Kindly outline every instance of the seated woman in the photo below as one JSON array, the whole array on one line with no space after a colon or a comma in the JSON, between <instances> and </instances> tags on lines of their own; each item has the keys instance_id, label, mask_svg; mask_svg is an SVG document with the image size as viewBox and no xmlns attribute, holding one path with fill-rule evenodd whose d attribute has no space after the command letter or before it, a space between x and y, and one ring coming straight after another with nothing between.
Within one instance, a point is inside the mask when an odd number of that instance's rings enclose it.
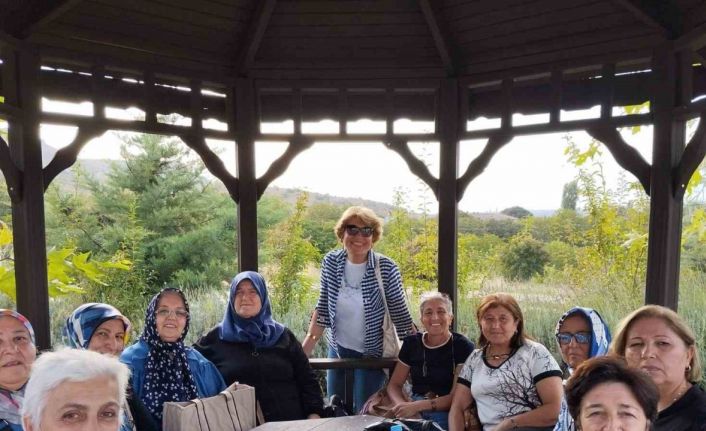
<instances>
[{"instance_id":1,"label":"seated woman","mask_svg":"<svg viewBox=\"0 0 706 431\"><path fill-rule=\"evenodd\" d=\"M119 359L130 367L134 395L141 399L154 418L156 423L161 429L164 402L173 401L187 401L193 399L214 396L226 387L220 374L214 365L195 350L184 346L183 341L188 331L190 319L189 306L183 293L175 288L166 288L153 297L148 306L145 317L145 325L140 340L123 351Z\"/></svg>"},{"instance_id":2,"label":"seated woman","mask_svg":"<svg viewBox=\"0 0 706 431\"><path fill-rule=\"evenodd\" d=\"M616 336L611 345L611 352L626 359L628 366L645 372L654 381L659 391L658 416L654 424L655 431L701 431L706 430L706 393L697 383L701 380L702 370L694 333L679 315L672 310L658 305L646 305L629 314L620 324Z\"/></svg>"},{"instance_id":3,"label":"seated woman","mask_svg":"<svg viewBox=\"0 0 706 431\"><path fill-rule=\"evenodd\" d=\"M456 373L475 347L465 336L451 331L450 327L453 319L451 299L445 294L435 291L422 294L420 307L421 319L425 332L408 336L404 339L399 355L399 359L387 387L389 396L396 405L392 409L395 417L409 418L419 414L425 419L433 420L444 428L448 428L448 411L451 405ZM411 376L412 389L412 400L408 401L403 391L403 385L409 376Z\"/></svg>"},{"instance_id":4,"label":"seated woman","mask_svg":"<svg viewBox=\"0 0 706 431\"><path fill-rule=\"evenodd\" d=\"M449 414L449 431L460 431L464 429L463 411L475 399L479 419L486 431L499 431L525 429L553 430L558 416L562 397L561 369L546 347L529 339L525 334L522 311L514 298L507 293L495 293L483 298L477 309L476 315L480 331L479 348L473 351L466 361L459 375Z\"/></svg>"},{"instance_id":5,"label":"seated woman","mask_svg":"<svg viewBox=\"0 0 706 431\"><path fill-rule=\"evenodd\" d=\"M86 303L75 309L67 319L64 329L64 334L68 345L73 348L83 350L90 350L117 358L122 352L129 335L131 325L130 321L113 306L102 303ZM150 431L158 429L150 413L139 398L134 396L131 386L128 386L126 401L127 405L123 407L124 415L120 431Z\"/></svg>"},{"instance_id":6,"label":"seated woman","mask_svg":"<svg viewBox=\"0 0 706 431\"><path fill-rule=\"evenodd\" d=\"M556 327L555 335L567 375L571 376L576 367L588 359L598 356L602 356L607 353L611 339L610 331L602 317L594 309L581 307L573 307L560 318ZM554 431L575 431L575 427L573 419L569 412L565 398L562 402L560 414Z\"/></svg>"},{"instance_id":7,"label":"seated woman","mask_svg":"<svg viewBox=\"0 0 706 431\"><path fill-rule=\"evenodd\" d=\"M645 374L629 368L622 358L610 357L598 357L583 362L574 372L566 385L566 396L569 412L576 420L577 429L588 431L620 430L625 431L649 431L657 415L658 390L650 379Z\"/></svg>"},{"instance_id":8,"label":"seated woman","mask_svg":"<svg viewBox=\"0 0 706 431\"><path fill-rule=\"evenodd\" d=\"M231 284L228 303L223 320L193 346L215 364L229 385L236 381L253 386L266 421L276 421L319 418L323 410L323 400L320 387L299 342L291 331L273 319L265 281L258 272L247 271L236 275Z\"/></svg>"},{"instance_id":9,"label":"seated woman","mask_svg":"<svg viewBox=\"0 0 706 431\"><path fill-rule=\"evenodd\" d=\"M121 423L120 407L125 404L125 395L130 371L114 357L87 350L63 349L58 351L43 353L34 365L26 390L26 398L22 411L24 431L65 431L70 430L119 431Z\"/></svg>"},{"instance_id":10,"label":"seated woman","mask_svg":"<svg viewBox=\"0 0 706 431\"><path fill-rule=\"evenodd\" d=\"M36 358L36 352L34 332L30 322L22 315L12 310L0 309L0 431L19 431L23 430L20 410L25 396L25 387L30 375L30 370Z\"/></svg>"}]
</instances>

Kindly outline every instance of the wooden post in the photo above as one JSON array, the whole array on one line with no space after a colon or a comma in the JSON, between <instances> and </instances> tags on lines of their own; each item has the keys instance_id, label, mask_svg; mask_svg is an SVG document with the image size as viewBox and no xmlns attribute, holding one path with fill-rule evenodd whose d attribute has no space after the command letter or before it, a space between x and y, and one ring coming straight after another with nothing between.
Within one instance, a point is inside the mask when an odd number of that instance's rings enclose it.
<instances>
[{"instance_id":1,"label":"wooden post","mask_svg":"<svg viewBox=\"0 0 706 431\"><path fill-rule=\"evenodd\" d=\"M250 270L257 271L258 267L257 220L257 186L255 172L255 137L259 124L256 107L255 89L252 80L247 78L238 78L236 85L235 93L236 135L236 152L237 174L239 181L238 225L238 254L240 271Z\"/></svg>"},{"instance_id":2,"label":"wooden post","mask_svg":"<svg viewBox=\"0 0 706 431\"><path fill-rule=\"evenodd\" d=\"M40 66L38 55L27 48L14 54L14 61L8 61L7 65L14 68L14 78L8 84L14 88L6 92L9 102L22 109L22 121L9 121L9 144L12 157L20 172L22 188L22 196L19 202L12 205L13 240L16 278L17 309L29 319L34 328L38 349L42 350L50 348L50 330L44 210L44 194L41 147L39 132L40 99L38 89L38 81Z\"/></svg>"},{"instance_id":3,"label":"wooden post","mask_svg":"<svg viewBox=\"0 0 706 431\"><path fill-rule=\"evenodd\" d=\"M678 303L678 292L683 200L682 196L675 197L673 171L679 162L685 146L685 121L674 116L674 107L689 102L690 82L686 74L691 73L691 65L681 55L666 47L661 47L655 50L652 69L654 76L651 104L654 120L653 152L650 191L650 212L647 269L645 300L646 304L660 304L676 310Z\"/></svg>"},{"instance_id":4,"label":"wooden post","mask_svg":"<svg viewBox=\"0 0 706 431\"><path fill-rule=\"evenodd\" d=\"M457 296L457 193L459 130L459 85L457 79L450 78L443 81L440 90L437 124L439 128L440 142L440 171L438 195L439 199L438 264L438 287L440 292L447 293L453 301L453 313L456 314Z\"/></svg>"}]
</instances>

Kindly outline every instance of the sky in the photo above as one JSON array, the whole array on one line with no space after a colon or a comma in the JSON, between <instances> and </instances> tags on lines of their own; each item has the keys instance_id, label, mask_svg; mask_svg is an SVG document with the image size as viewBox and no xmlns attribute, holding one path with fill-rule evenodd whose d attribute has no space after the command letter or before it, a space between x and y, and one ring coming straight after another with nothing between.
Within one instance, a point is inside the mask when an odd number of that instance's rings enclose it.
<instances>
[{"instance_id":1,"label":"sky","mask_svg":"<svg viewBox=\"0 0 706 431\"><path fill-rule=\"evenodd\" d=\"M418 210L425 206L429 212L435 213L437 204L432 192L410 172L401 157L380 143L345 143L319 142L295 158L287 171L271 184L283 188L300 188L308 191L348 197L362 198L391 203L396 190L404 191L409 209ZM578 169L569 163L564 153L567 135L579 145L586 146L591 138L583 132L517 137L497 153L486 170L469 185L458 209L469 212L495 212L513 206L520 206L532 210L550 210L559 208L564 184L577 177ZM79 159L120 159L120 140L118 134L110 132L88 143L79 155ZM256 144L256 175L263 175L270 163L286 150L286 143L261 142ZM57 149L70 144L77 131L73 127L42 125L41 136L45 143ZM410 150L425 162L434 176L438 177L439 144L432 142L410 142ZM626 129L621 132L628 143L638 149L649 163L650 159L651 127L644 127L637 135ZM463 173L468 165L483 149L486 140L462 141L459 153L459 175ZM218 151L231 173L235 174L235 150L233 142L209 141L210 148ZM43 108L49 111L61 111L91 115L91 103L76 105L44 99ZM616 183L621 170L604 146L603 164L609 183ZM131 119L144 114L135 109L127 111L110 110L107 115L116 118ZM562 119L576 119L597 114L594 110L562 114ZM401 121L394 126L403 132L411 127L422 130L430 126ZM516 114L513 120L514 124L528 124L546 119L525 117ZM337 126L332 121L304 126L314 130L326 130ZM287 129L292 125L263 124L263 131ZM374 128L375 124L364 121L354 125L363 130ZM474 128L494 122L482 119L468 126ZM213 123L204 127L223 128L223 124Z\"/></svg>"}]
</instances>

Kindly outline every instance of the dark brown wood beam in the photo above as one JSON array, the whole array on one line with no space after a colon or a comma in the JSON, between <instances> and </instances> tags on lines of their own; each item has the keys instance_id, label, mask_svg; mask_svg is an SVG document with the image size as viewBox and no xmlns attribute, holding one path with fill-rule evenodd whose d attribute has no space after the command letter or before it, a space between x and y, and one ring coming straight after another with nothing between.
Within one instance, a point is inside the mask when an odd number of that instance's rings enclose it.
<instances>
[{"instance_id":1,"label":"dark brown wood beam","mask_svg":"<svg viewBox=\"0 0 706 431\"><path fill-rule=\"evenodd\" d=\"M63 171L69 168L76 162L78 155L85 145L91 140L105 133L106 129L98 127L84 126L79 128L76 136L71 144L58 150L48 165L43 169L44 185L45 192L52 181Z\"/></svg>"},{"instance_id":2,"label":"dark brown wood beam","mask_svg":"<svg viewBox=\"0 0 706 431\"><path fill-rule=\"evenodd\" d=\"M414 155L409 148L408 143L391 135L389 135L385 141L387 148L399 154L406 163L411 172L429 186L437 199L439 195L439 182L430 172L426 164Z\"/></svg>"},{"instance_id":3,"label":"dark brown wood beam","mask_svg":"<svg viewBox=\"0 0 706 431\"><path fill-rule=\"evenodd\" d=\"M252 17L248 32L248 37L238 53L236 65L236 70L239 76L247 76L250 69L251 68L265 32L269 23L272 13L276 5L276 0L265 0L257 2L258 6Z\"/></svg>"},{"instance_id":4,"label":"dark brown wood beam","mask_svg":"<svg viewBox=\"0 0 706 431\"><path fill-rule=\"evenodd\" d=\"M419 5L432 36L438 53L448 76L455 76L458 70L454 55L452 55L451 44L446 32L443 29L447 27L440 24L441 19L429 0L418 0Z\"/></svg>"},{"instance_id":5,"label":"dark brown wood beam","mask_svg":"<svg viewBox=\"0 0 706 431\"><path fill-rule=\"evenodd\" d=\"M503 147L512 140L514 136L506 131L502 131L492 134L482 152L471 162L462 176L457 179L457 202L462 199L466 189L470 182L483 172L490 162L493 156Z\"/></svg>"},{"instance_id":6,"label":"dark brown wood beam","mask_svg":"<svg viewBox=\"0 0 706 431\"><path fill-rule=\"evenodd\" d=\"M258 127L256 96L253 80L246 78L238 78L233 96L236 131L236 161L237 165L239 198L238 205L238 255L240 271L250 270L257 271L258 267L257 212L258 193L255 169L255 138Z\"/></svg>"},{"instance_id":7,"label":"dark brown wood beam","mask_svg":"<svg viewBox=\"0 0 706 431\"><path fill-rule=\"evenodd\" d=\"M273 162L265 173L261 177L257 179L257 198L260 199L266 190L270 183L283 174L294 159L298 155L302 152L310 148L314 143L314 138L299 135L292 139L284 153Z\"/></svg>"},{"instance_id":8,"label":"dark brown wood beam","mask_svg":"<svg viewBox=\"0 0 706 431\"><path fill-rule=\"evenodd\" d=\"M700 164L706 155L706 109L701 114L698 128L687 145L682 156L678 166L675 169L674 176L675 180L674 187L674 193L677 198L683 198L685 192L689 181Z\"/></svg>"},{"instance_id":9,"label":"dark brown wood beam","mask_svg":"<svg viewBox=\"0 0 706 431\"><path fill-rule=\"evenodd\" d=\"M684 34L674 41L674 49L677 51L688 49L696 51L706 46L706 23L704 23Z\"/></svg>"},{"instance_id":10,"label":"dark brown wood beam","mask_svg":"<svg viewBox=\"0 0 706 431\"><path fill-rule=\"evenodd\" d=\"M209 172L217 178L223 183L234 202L238 203L239 199L239 183L237 178L229 173L222 159L214 152L209 148L203 135L199 135L194 133L179 134L180 139L190 148L198 154Z\"/></svg>"},{"instance_id":11,"label":"dark brown wood beam","mask_svg":"<svg viewBox=\"0 0 706 431\"><path fill-rule=\"evenodd\" d=\"M60 2L55 6L44 11L42 15L33 23L28 27L22 31L23 38L27 38L32 34L58 19L65 14L80 4L84 0L66 0L61 2Z\"/></svg>"},{"instance_id":12,"label":"dark brown wood beam","mask_svg":"<svg viewBox=\"0 0 706 431\"><path fill-rule=\"evenodd\" d=\"M610 124L605 125L598 125L585 130L590 136L604 144L611 153L618 164L637 178L646 193L650 195L650 185L651 167L636 149L625 142L619 132Z\"/></svg>"},{"instance_id":13,"label":"dark brown wood beam","mask_svg":"<svg viewBox=\"0 0 706 431\"><path fill-rule=\"evenodd\" d=\"M683 20L681 12L676 4L669 0L613 0L613 3L628 11L639 20L650 27L659 32L666 38L671 39L678 37L682 30Z\"/></svg>"},{"instance_id":14,"label":"dark brown wood beam","mask_svg":"<svg viewBox=\"0 0 706 431\"><path fill-rule=\"evenodd\" d=\"M7 190L12 203L20 203L22 196L22 189L21 184L22 180L21 173L12 159L9 147L6 141L0 136L0 170L5 178Z\"/></svg>"}]
</instances>

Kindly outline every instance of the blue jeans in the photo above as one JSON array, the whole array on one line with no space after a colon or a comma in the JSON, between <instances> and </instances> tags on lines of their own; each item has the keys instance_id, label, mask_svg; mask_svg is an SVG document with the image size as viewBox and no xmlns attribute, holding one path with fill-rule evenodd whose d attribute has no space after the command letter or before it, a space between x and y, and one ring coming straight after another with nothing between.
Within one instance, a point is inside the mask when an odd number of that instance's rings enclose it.
<instances>
[{"instance_id":1,"label":"blue jeans","mask_svg":"<svg viewBox=\"0 0 706 431\"><path fill-rule=\"evenodd\" d=\"M422 411L420 413L423 419L430 420L435 422L440 425L442 429L447 430L448 428L448 411ZM416 394L412 394L412 400L416 401L425 399L425 397L421 395Z\"/></svg>"},{"instance_id":2,"label":"blue jeans","mask_svg":"<svg viewBox=\"0 0 706 431\"><path fill-rule=\"evenodd\" d=\"M349 413L357 414L369 397L383 386L386 380L386 375L382 370L368 369L354 369L353 396L353 407L354 411ZM327 370L327 394L329 397L337 393L340 397L345 398L345 370L341 369ZM328 358L361 358L365 355L359 352L338 346L338 355L332 347L329 347ZM350 402L350 400L345 401Z\"/></svg>"}]
</instances>

